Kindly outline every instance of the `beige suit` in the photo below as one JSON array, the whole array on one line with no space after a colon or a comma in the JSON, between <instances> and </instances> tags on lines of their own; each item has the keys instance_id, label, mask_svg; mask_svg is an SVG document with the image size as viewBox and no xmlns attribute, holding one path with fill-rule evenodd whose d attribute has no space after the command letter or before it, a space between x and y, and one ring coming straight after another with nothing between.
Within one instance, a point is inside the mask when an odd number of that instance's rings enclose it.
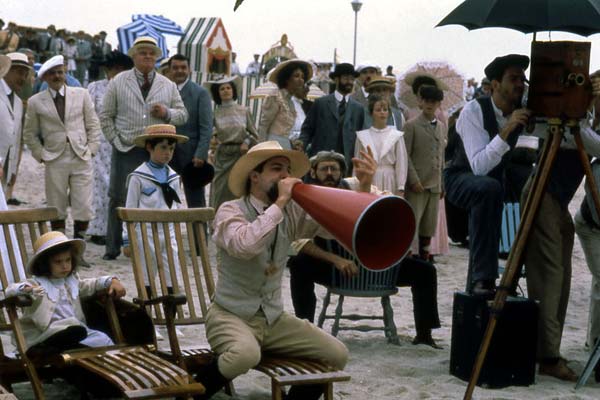
<instances>
[{"instance_id":1,"label":"beige suit","mask_svg":"<svg viewBox=\"0 0 600 400\"><path fill-rule=\"evenodd\" d=\"M5 168L2 183L5 191L6 189L6 184L17 171L21 142L22 126L23 104L20 98L15 93L12 106L8 97L0 84L0 156L2 160L1 166Z\"/></svg>"},{"instance_id":2,"label":"beige suit","mask_svg":"<svg viewBox=\"0 0 600 400\"><path fill-rule=\"evenodd\" d=\"M405 193L406 200L411 204L416 217L417 227L416 236L429 237L434 236L437 226L440 193L442 192L441 176L444 163L444 154L447 138L447 127L443 122L439 121L434 125L421 114L404 124L405 141L409 160L408 166L407 189ZM425 190L421 193L417 193L411 190L411 186L416 183L420 183Z\"/></svg>"},{"instance_id":3,"label":"beige suit","mask_svg":"<svg viewBox=\"0 0 600 400\"><path fill-rule=\"evenodd\" d=\"M33 96L29 99L22 139L32 152L32 156L39 162L43 162L46 167L46 195L48 205L58 207L60 219L65 219L67 215L67 205L71 205L73 219L79 221L89 221L92 217L91 203L93 190L93 172L91 158L99 148L101 131L100 124L88 91L82 88L65 87L65 111L64 122L60 119L51 93L48 89Z\"/></svg>"}]
</instances>

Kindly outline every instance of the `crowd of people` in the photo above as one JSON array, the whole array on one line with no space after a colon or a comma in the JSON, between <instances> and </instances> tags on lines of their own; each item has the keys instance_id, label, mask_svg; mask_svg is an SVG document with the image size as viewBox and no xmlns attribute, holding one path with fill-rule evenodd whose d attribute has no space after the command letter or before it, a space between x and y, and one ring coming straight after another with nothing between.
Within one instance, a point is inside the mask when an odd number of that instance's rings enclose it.
<instances>
[{"instance_id":1,"label":"crowd of people","mask_svg":"<svg viewBox=\"0 0 600 400\"><path fill-rule=\"evenodd\" d=\"M90 84L86 90L68 82L70 72L85 79L93 74L79 71L76 57L69 56L69 39L59 53L34 52L43 63L34 80L39 88L28 100L18 95L31 80L33 68L30 54L5 45L6 55L0 55L0 124L2 195L14 185L23 142L45 169L45 191L47 204L58 209L59 219L51 222L53 231L65 233L69 206L73 225L73 241L59 235L60 243L79 246L83 238L105 246L105 261L129 254L129 242L116 215L116 207L168 209L208 205L217 209L211 233L218 252L218 280L215 297L206 319L206 338L219 355L200 378L207 390L207 399L227 382L258 364L262 350L322 360L340 369L347 363L348 351L345 344L313 325L316 302L314 283L329 284L333 267L346 276L356 276L359 266L329 250L336 240L291 200L292 187L302 180L316 185L405 197L415 211L416 229L411 253L398 265L397 286L411 286L416 331L413 343L439 348L431 333L440 326L437 305L437 280L432 240L447 241L438 226L445 224L444 199L468 213L469 262L466 289L471 295L490 299L496 292L499 241L503 203L526 198L534 166L537 138L546 138L545 124L532 125L531 112L521 106L529 57L518 55L499 56L485 68L486 82L467 104L449 118L441 107L447 87L436 77L420 71L403 77L417 99L418 108L409 109L394 96L397 82L389 66L385 76L377 65L339 63L328 73L334 91L313 101L307 99L308 84L318 71L308 60L293 59L280 62L266 76L278 89L264 100L260 117L238 103L241 79L236 74L199 85L192 81L189 60L179 53L165 63L168 73L157 73L156 64L163 54L152 37L138 37L126 54L103 50L100 62L105 78ZM538 355L540 373L571 381L577 378L559 352L569 294L570 261L575 229L567 208L583 178L583 170L572 140L564 140L525 252L528 294L540 304ZM591 268L597 274L598 217L588 195L574 221ZM600 138L594 129L599 121L584 119L579 126L586 151L592 156L600 156ZM52 268L39 279L13 287L12 291L32 293L40 283L71 284ZM285 266L290 269L294 315L282 310L281 282ZM291 388L288 399L318 399L322 388L306 385ZM600 333L597 300L594 296L588 342L593 343ZM103 278L91 283L123 293L119 281ZM51 254L48 263L67 262L63 251ZM32 348L53 337L39 332L42 338L28 343ZM84 332L79 331L71 337L84 344ZM593 78L595 95L600 93L600 79ZM84 266L79 247L72 257ZM595 276L593 291L598 298L599 278ZM0 45L15 41L5 36L0 36ZM33 47L33 38L28 33L24 38ZM205 185L210 182L210 193L205 193ZM292 247L296 255L287 258Z\"/></svg>"}]
</instances>

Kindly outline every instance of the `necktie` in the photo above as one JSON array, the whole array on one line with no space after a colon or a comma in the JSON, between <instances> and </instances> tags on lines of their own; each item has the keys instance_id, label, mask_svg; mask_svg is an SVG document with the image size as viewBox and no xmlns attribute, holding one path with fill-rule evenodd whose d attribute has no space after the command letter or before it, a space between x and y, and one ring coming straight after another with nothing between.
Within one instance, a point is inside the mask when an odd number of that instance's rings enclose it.
<instances>
[{"instance_id":1,"label":"necktie","mask_svg":"<svg viewBox=\"0 0 600 400\"><path fill-rule=\"evenodd\" d=\"M181 203L176 191L166 182L162 183L160 183L161 190L162 190L165 201L170 209L171 208L174 201L178 203Z\"/></svg>"},{"instance_id":2,"label":"necktie","mask_svg":"<svg viewBox=\"0 0 600 400\"><path fill-rule=\"evenodd\" d=\"M144 99L145 99L151 87L151 82L149 81L148 74L146 73L142 76L144 77L144 81L141 87L141 89Z\"/></svg>"},{"instance_id":3,"label":"necktie","mask_svg":"<svg viewBox=\"0 0 600 400\"><path fill-rule=\"evenodd\" d=\"M10 91L12 92L8 95L9 102L10 100L11 108L15 109L14 108L14 91Z\"/></svg>"},{"instance_id":4,"label":"necktie","mask_svg":"<svg viewBox=\"0 0 600 400\"><path fill-rule=\"evenodd\" d=\"M336 151L342 154L344 154L343 136L344 118L345 115L347 102L345 97L343 97L339 104L338 109L338 117L339 115L338 124L338 136L337 147Z\"/></svg>"},{"instance_id":5,"label":"necktie","mask_svg":"<svg viewBox=\"0 0 600 400\"><path fill-rule=\"evenodd\" d=\"M58 91L57 93L54 100L57 111L58 114L62 122L64 122L65 108L65 98Z\"/></svg>"}]
</instances>

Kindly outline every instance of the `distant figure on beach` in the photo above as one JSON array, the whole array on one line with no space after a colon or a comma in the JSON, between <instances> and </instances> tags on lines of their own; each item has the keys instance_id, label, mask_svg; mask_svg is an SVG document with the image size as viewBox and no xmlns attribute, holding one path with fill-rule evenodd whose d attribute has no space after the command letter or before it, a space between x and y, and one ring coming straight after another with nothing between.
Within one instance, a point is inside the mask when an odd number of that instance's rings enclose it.
<instances>
[{"instance_id":1,"label":"distant figure on beach","mask_svg":"<svg viewBox=\"0 0 600 400\"><path fill-rule=\"evenodd\" d=\"M366 109L368 108L368 100L369 94L367 88L372 79L378 76L379 67L377 65L368 63L359 65L356 69L358 76L354 84L354 90L351 96L351 98L358 102Z\"/></svg>"},{"instance_id":2,"label":"distant figure on beach","mask_svg":"<svg viewBox=\"0 0 600 400\"><path fill-rule=\"evenodd\" d=\"M260 54L255 54L253 55L254 59L253 61L249 63L246 69L245 74L249 76L255 76L260 74L260 67L261 65L259 60Z\"/></svg>"},{"instance_id":3,"label":"distant figure on beach","mask_svg":"<svg viewBox=\"0 0 600 400\"><path fill-rule=\"evenodd\" d=\"M336 88L334 92L326 96L321 97L315 100L302 126L300 137L304 150L312 157L322 150L333 151L344 155L348 166L347 175L352 175L352 162L356 139L356 132L364 127L364 107L350 97L354 81L358 74L350 63L341 63L336 65L335 70L330 73L330 78L335 82Z\"/></svg>"}]
</instances>

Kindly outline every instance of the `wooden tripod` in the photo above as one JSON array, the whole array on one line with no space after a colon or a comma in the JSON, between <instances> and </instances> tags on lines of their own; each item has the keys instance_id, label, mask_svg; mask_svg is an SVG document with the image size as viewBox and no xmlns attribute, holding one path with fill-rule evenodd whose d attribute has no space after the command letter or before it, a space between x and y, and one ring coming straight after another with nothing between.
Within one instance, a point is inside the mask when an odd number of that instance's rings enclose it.
<instances>
[{"instance_id":1,"label":"wooden tripod","mask_svg":"<svg viewBox=\"0 0 600 400\"><path fill-rule=\"evenodd\" d=\"M479 351L475 361L469 382L463 400L470 400L479 377L496 325L500 313L503 309L505 302L510 290L516 286L516 280L520 274L523 260L523 254L529 235L534 220L545 190L549 175L562 141L565 126L569 128L574 137L579 155L584 169L587 183L590 187L596 211L600 214L600 199L597 186L593 177L591 166L580 136L578 120L564 121L560 119L548 119L548 137L544 144L537 170L534 176L530 191L524 206L521 220L514 243L508 257L506 267L490 311L489 321L481 343Z\"/></svg>"}]
</instances>

